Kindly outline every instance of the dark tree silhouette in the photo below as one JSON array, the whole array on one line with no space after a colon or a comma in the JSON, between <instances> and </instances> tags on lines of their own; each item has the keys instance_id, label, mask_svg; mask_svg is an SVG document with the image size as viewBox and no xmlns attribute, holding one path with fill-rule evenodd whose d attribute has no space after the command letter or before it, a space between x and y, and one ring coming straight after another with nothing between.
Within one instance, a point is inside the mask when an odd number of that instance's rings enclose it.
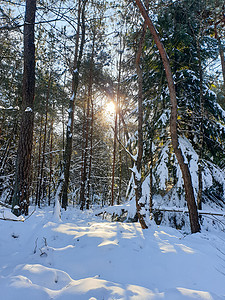
<instances>
[{"instance_id":1,"label":"dark tree silhouette","mask_svg":"<svg viewBox=\"0 0 225 300\"><path fill-rule=\"evenodd\" d=\"M13 213L17 215L23 214L28 215L29 200L30 176L32 147L33 139L33 128L34 118L33 105L34 101L35 79L35 56L34 33L34 29L36 5L36 0L26 0L26 7L24 29L24 60L23 83L22 115L21 121L20 134L17 155L16 175L12 207Z\"/></svg>"}]
</instances>

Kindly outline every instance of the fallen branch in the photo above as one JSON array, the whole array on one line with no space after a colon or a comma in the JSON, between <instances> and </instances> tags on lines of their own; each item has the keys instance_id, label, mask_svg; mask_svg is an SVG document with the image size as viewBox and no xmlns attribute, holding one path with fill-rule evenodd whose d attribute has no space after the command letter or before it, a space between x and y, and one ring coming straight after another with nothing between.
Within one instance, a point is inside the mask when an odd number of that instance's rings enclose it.
<instances>
[{"instance_id":1,"label":"fallen branch","mask_svg":"<svg viewBox=\"0 0 225 300\"><path fill-rule=\"evenodd\" d=\"M6 207L7 208L11 208L11 206L1 201L0 200L0 205Z\"/></svg>"},{"instance_id":2,"label":"fallen branch","mask_svg":"<svg viewBox=\"0 0 225 300\"><path fill-rule=\"evenodd\" d=\"M30 215L29 215L23 220L26 220L30 218L34 213L36 210L36 206L35 208Z\"/></svg>"},{"instance_id":3,"label":"fallen branch","mask_svg":"<svg viewBox=\"0 0 225 300\"><path fill-rule=\"evenodd\" d=\"M118 142L122 147L125 151L130 157L132 161L136 162L136 155L134 156L125 146L120 140L116 134L116 138ZM111 125L111 127L114 133L116 131L114 129Z\"/></svg>"},{"instance_id":4,"label":"fallen branch","mask_svg":"<svg viewBox=\"0 0 225 300\"><path fill-rule=\"evenodd\" d=\"M153 210L153 211L157 211L174 212L185 213L189 213L188 209L187 208L183 209L165 208L156 208L154 209ZM210 212L202 210L198 210L198 214L201 215L205 215L220 216L225 217L225 211L224 213L214 212Z\"/></svg>"},{"instance_id":5,"label":"fallen branch","mask_svg":"<svg viewBox=\"0 0 225 300\"><path fill-rule=\"evenodd\" d=\"M172 212L183 213L183 214L187 213L188 214L189 212L187 208L182 209L170 208L162 208L158 207L160 208L153 208L152 211L155 212L159 211L162 212ZM225 217L225 211L224 213L216 212L211 212L202 210L198 210L198 214L201 215L205 215L218 216ZM112 214L116 212L110 212L106 210L100 212L96 214L96 216L100 216L102 214L104 215L105 213L113 215ZM121 213L120 215L124 214L124 213L128 212L125 208L121 209Z\"/></svg>"},{"instance_id":6,"label":"fallen branch","mask_svg":"<svg viewBox=\"0 0 225 300\"><path fill-rule=\"evenodd\" d=\"M14 221L23 222L25 221L24 217L23 219L15 219L5 218L1 218L0 216L0 220Z\"/></svg>"}]
</instances>

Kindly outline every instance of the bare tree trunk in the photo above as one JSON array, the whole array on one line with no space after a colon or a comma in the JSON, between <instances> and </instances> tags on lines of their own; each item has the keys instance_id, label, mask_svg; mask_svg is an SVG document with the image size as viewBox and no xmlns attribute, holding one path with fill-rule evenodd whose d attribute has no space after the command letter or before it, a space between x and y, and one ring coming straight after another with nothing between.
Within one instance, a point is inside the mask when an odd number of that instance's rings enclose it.
<instances>
[{"instance_id":1,"label":"bare tree trunk","mask_svg":"<svg viewBox=\"0 0 225 300\"><path fill-rule=\"evenodd\" d=\"M62 145L63 155L64 157L65 143L65 125L64 112L64 108L62 104Z\"/></svg>"},{"instance_id":2,"label":"bare tree trunk","mask_svg":"<svg viewBox=\"0 0 225 300\"><path fill-rule=\"evenodd\" d=\"M86 208L89 209L90 205L90 199L91 181L92 164L93 148L93 134L94 118L94 114L93 99L91 99L91 125L90 142L90 147L89 164L88 176L87 187L87 197Z\"/></svg>"},{"instance_id":3,"label":"bare tree trunk","mask_svg":"<svg viewBox=\"0 0 225 300\"><path fill-rule=\"evenodd\" d=\"M118 115L117 106L116 109L115 114L114 131L114 135L113 152L113 161L112 172L112 176L111 193L111 204L113 207L114 203L114 190L115 174L116 157L116 156L117 134L117 123Z\"/></svg>"},{"instance_id":4,"label":"bare tree trunk","mask_svg":"<svg viewBox=\"0 0 225 300\"><path fill-rule=\"evenodd\" d=\"M135 0L138 7L150 31L161 56L167 78L171 104L171 112L170 127L172 143L173 148L181 170L184 183L184 186L189 213L190 223L192 233L199 232L200 230L200 226L198 216L197 208L195 200L192 182L190 172L188 166L189 165L184 162L184 158L181 150L179 146L177 128L177 102L175 88L172 73L171 71L169 59L163 45L155 28L141 0Z\"/></svg>"},{"instance_id":5,"label":"bare tree trunk","mask_svg":"<svg viewBox=\"0 0 225 300\"><path fill-rule=\"evenodd\" d=\"M143 199L142 190L142 169L143 147L143 128L142 130L143 124L143 78L142 69L140 65L140 60L141 60L143 44L146 31L146 26L144 22L143 30L139 41L138 46L136 57L136 68L138 79L138 154L136 163L137 173L139 174L134 174L135 185L136 187L135 191L136 199L136 205L138 218L142 228L144 229L148 228L148 227L145 220L146 219L145 206L145 199Z\"/></svg>"},{"instance_id":6,"label":"bare tree trunk","mask_svg":"<svg viewBox=\"0 0 225 300\"><path fill-rule=\"evenodd\" d=\"M117 204L118 206L121 202L122 185L122 148L120 142L119 144L119 150L118 148L119 156L119 178L118 191ZM119 115L118 126L119 136L119 140L121 140L121 128L120 123L121 125L120 113Z\"/></svg>"},{"instance_id":7,"label":"bare tree trunk","mask_svg":"<svg viewBox=\"0 0 225 300\"><path fill-rule=\"evenodd\" d=\"M223 78L224 92L225 94L225 67L224 52L223 47L221 42L221 38L219 34L218 33L217 26L222 23L224 24L225 20L225 6L223 6L223 18L218 21L214 24L215 37L217 40L219 49L219 53L221 61L222 72Z\"/></svg>"},{"instance_id":8,"label":"bare tree trunk","mask_svg":"<svg viewBox=\"0 0 225 300\"><path fill-rule=\"evenodd\" d=\"M34 31L36 4L36 0L26 0L26 7L24 29L24 60L23 83L22 115L20 133L17 156L17 160L15 184L12 206L12 210L15 215L23 214L28 215L30 184L31 184L30 179L31 159L33 138L33 132L34 114L33 109L35 86L35 54Z\"/></svg>"},{"instance_id":9,"label":"bare tree trunk","mask_svg":"<svg viewBox=\"0 0 225 300\"><path fill-rule=\"evenodd\" d=\"M113 154L113 158L112 175L111 194L111 204L113 207L114 203L114 193L115 175L116 160L117 142L118 124L118 114L120 114L120 109L119 105L120 101L120 89L121 77L122 59L123 50L120 50L119 55L119 68L118 73L117 92L117 97L115 113L114 133Z\"/></svg>"},{"instance_id":10,"label":"bare tree trunk","mask_svg":"<svg viewBox=\"0 0 225 300\"><path fill-rule=\"evenodd\" d=\"M224 89L225 91L225 65L224 52L221 42L220 38L216 39L218 40L219 48L219 52L221 61L222 71L223 77Z\"/></svg>"},{"instance_id":11,"label":"bare tree trunk","mask_svg":"<svg viewBox=\"0 0 225 300\"><path fill-rule=\"evenodd\" d=\"M118 206L121 202L121 196L122 190L121 192L122 186L122 148L120 143L119 143L118 147L119 161L118 165L119 167L119 178L118 189L117 204ZM121 98L119 94L118 97L117 105L119 113L118 114L118 135L119 141L121 141L121 107Z\"/></svg>"},{"instance_id":12,"label":"bare tree trunk","mask_svg":"<svg viewBox=\"0 0 225 300\"><path fill-rule=\"evenodd\" d=\"M86 112L85 101L83 101L83 117L82 134L82 150L81 165L81 169L80 176L81 180L80 185L81 187L83 177L84 167L84 162L85 146L85 127L86 123L85 125L86 119ZM79 204L81 204L81 197L79 197ZM85 96L86 98L86 95Z\"/></svg>"},{"instance_id":13,"label":"bare tree trunk","mask_svg":"<svg viewBox=\"0 0 225 300\"><path fill-rule=\"evenodd\" d=\"M50 73L49 78L47 92L45 110L45 116L44 131L43 142L42 153L42 157L40 173L39 188L38 203L40 208L40 202L41 198L43 195L43 179L44 171L45 159L46 141L47 132L48 114L49 99L50 89L51 79L51 75Z\"/></svg>"},{"instance_id":14,"label":"bare tree trunk","mask_svg":"<svg viewBox=\"0 0 225 300\"><path fill-rule=\"evenodd\" d=\"M31 160L30 178L31 183L32 183L30 192L30 196L32 200L32 205L35 204L34 191L35 190L34 185L34 180L33 180L35 176L34 177L35 172L34 174L35 160L35 155L32 155ZM33 150L32 148L33 153L35 153L36 141L34 141L33 144Z\"/></svg>"},{"instance_id":15,"label":"bare tree trunk","mask_svg":"<svg viewBox=\"0 0 225 300\"><path fill-rule=\"evenodd\" d=\"M75 102L78 88L79 80L79 74L82 56L83 54L83 49L85 41L85 8L87 0L82 1L82 8L81 5L81 0L80 0L78 4L78 17L77 24L76 43L75 50L74 63L72 75L72 96L70 102L68 123L67 125L66 142L64 160L64 168L63 172L64 174L62 192L62 208L66 209L68 205L68 191L70 171L70 167L72 151L73 126L74 122L74 116ZM82 30L81 36L80 49L79 48L80 30L80 25ZM81 26L80 23L80 16L81 18ZM79 50L79 55L78 54L78 48Z\"/></svg>"},{"instance_id":16,"label":"bare tree trunk","mask_svg":"<svg viewBox=\"0 0 225 300\"><path fill-rule=\"evenodd\" d=\"M89 128L89 124L90 106L90 101L89 94L88 92L87 111L86 122L85 131L84 138L85 136L84 148L83 161L82 176L81 180L80 197L80 201L81 205L80 209L83 210L85 205L85 189L87 178L87 158L88 146Z\"/></svg>"},{"instance_id":17,"label":"bare tree trunk","mask_svg":"<svg viewBox=\"0 0 225 300\"><path fill-rule=\"evenodd\" d=\"M17 121L18 120L16 120L13 126L13 128L11 134L9 134L9 139L8 139L6 144L5 149L0 160L0 173L1 175L3 171L8 158L9 152L11 145L12 141L14 138L16 133Z\"/></svg>"},{"instance_id":18,"label":"bare tree trunk","mask_svg":"<svg viewBox=\"0 0 225 300\"><path fill-rule=\"evenodd\" d=\"M52 165L53 157L52 153L53 145L53 118L53 116L51 120L50 135L50 150L49 167L50 170L49 175L49 183L48 200L48 204L50 207L51 201L51 187L53 171Z\"/></svg>"},{"instance_id":19,"label":"bare tree trunk","mask_svg":"<svg viewBox=\"0 0 225 300\"><path fill-rule=\"evenodd\" d=\"M123 124L124 134L124 139L126 136L127 143L129 140L129 135L127 126L122 113L120 110L119 115L120 113L120 118ZM128 149L131 154L132 152L131 145L129 143ZM133 162L132 158L129 156L130 160L130 164L132 167ZM124 143L125 145L125 142Z\"/></svg>"},{"instance_id":20,"label":"bare tree trunk","mask_svg":"<svg viewBox=\"0 0 225 300\"><path fill-rule=\"evenodd\" d=\"M41 160L41 155L42 139L42 130L43 116L41 116L40 130L39 139L39 148L38 153L37 170L37 179L36 192L36 196L35 205L39 205L37 206L40 207L39 190L40 186L39 185L40 174Z\"/></svg>"},{"instance_id":21,"label":"bare tree trunk","mask_svg":"<svg viewBox=\"0 0 225 300\"><path fill-rule=\"evenodd\" d=\"M65 122L64 109L64 105L63 103L61 108L62 118L62 143L63 157L64 159L65 144ZM65 71L64 82L64 90L65 92L66 80L66 73Z\"/></svg>"},{"instance_id":22,"label":"bare tree trunk","mask_svg":"<svg viewBox=\"0 0 225 300\"><path fill-rule=\"evenodd\" d=\"M93 37L92 51L90 63L90 67L89 78L88 88L87 105L86 125L85 132L85 143L83 161L83 170L81 182L80 199L81 206L81 210L83 210L85 206L85 189L87 178L87 162L88 148L90 120L90 106L92 103L92 94L93 74L93 66L94 60L95 40L95 33ZM89 207L89 199L87 199L87 207ZM89 182L87 182L88 186ZM86 196L89 197L89 195Z\"/></svg>"},{"instance_id":23,"label":"bare tree trunk","mask_svg":"<svg viewBox=\"0 0 225 300\"><path fill-rule=\"evenodd\" d=\"M222 20L221 20L215 23L214 27L215 33L215 37L217 40L218 44L219 52L221 63L223 79L223 90L225 96L225 65L224 52L223 47L221 42L221 38L218 33L217 28L217 27L220 23L225 21L224 19Z\"/></svg>"},{"instance_id":24,"label":"bare tree trunk","mask_svg":"<svg viewBox=\"0 0 225 300\"><path fill-rule=\"evenodd\" d=\"M197 207L200 211L202 208L202 198L203 184L202 180L203 162L203 151L204 135L204 131L203 133L204 128L203 124L204 120L204 105L203 86L203 76L201 58L200 48L199 41L199 37L197 40L197 51L199 66L199 70L200 90L200 116L201 114L200 127L199 146L199 150L198 169L198 188L197 203Z\"/></svg>"},{"instance_id":25,"label":"bare tree trunk","mask_svg":"<svg viewBox=\"0 0 225 300\"><path fill-rule=\"evenodd\" d=\"M153 205L153 156L152 145L152 141L151 139L150 146L150 171L149 176L150 180L149 181L150 188L149 199L149 203L150 215L151 217Z\"/></svg>"}]
</instances>

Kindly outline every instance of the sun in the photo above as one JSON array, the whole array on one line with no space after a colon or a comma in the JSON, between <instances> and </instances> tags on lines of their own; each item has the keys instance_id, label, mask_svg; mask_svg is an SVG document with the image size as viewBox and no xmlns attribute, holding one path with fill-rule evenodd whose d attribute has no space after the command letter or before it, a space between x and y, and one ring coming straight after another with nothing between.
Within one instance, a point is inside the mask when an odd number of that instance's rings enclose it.
<instances>
[{"instance_id":1,"label":"sun","mask_svg":"<svg viewBox=\"0 0 225 300\"><path fill-rule=\"evenodd\" d=\"M111 114L115 113L115 105L113 101L108 102L106 104L105 109L107 113Z\"/></svg>"}]
</instances>

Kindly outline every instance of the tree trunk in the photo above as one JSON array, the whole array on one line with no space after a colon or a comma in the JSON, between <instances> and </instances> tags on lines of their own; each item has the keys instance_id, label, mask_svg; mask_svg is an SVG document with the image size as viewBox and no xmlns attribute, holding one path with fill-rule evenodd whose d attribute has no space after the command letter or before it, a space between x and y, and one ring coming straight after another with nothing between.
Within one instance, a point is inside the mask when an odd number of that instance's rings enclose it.
<instances>
[{"instance_id":1,"label":"tree trunk","mask_svg":"<svg viewBox=\"0 0 225 300\"><path fill-rule=\"evenodd\" d=\"M119 150L118 148L119 156L119 178L118 191L117 204L118 206L121 202L122 186L122 148L120 143L119 145ZM119 115L118 126L119 136L119 140L121 140L121 125L120 127L121 122L120 117L120 113Z\"/></svg>"},{"instance_id":2,"label":"tree trunk","mask_svg":"<svg viewBox=\"0 0 225 300\"><path fill-rule=\"evenodd\" d=\"M42 153L42 157L40 173L39 188L39 193L38 198L39 208L40 206L41 197L44 196L43 190L44 192L43 185L43 178L44 174L45 156L46 143L47 133L48 113L49 100L50 90L51 79L51 75L50 73L49 78L47 92L45 110L45 116L44 131L43 142Z\"/></svg>"},{"instance_id":3,"label":"tree trunk","mask_svg":"<svg viewBox=\"0 0 225 300\"><path fill-rule=\"evenodd\" d=\"M35 86L35 54L34 33L34 29L36 5L36 0L26 0L26 7L24 29L24 60L23 83L22 115L18 148L17 157L16 174L14 192L12 206L12 212L16 215L24 214L28 215L29 202L30 178L31 160L33 137L33 132L34 114L33 109Z\"/></svg>"},{"instance_id":4,"label":"tree trunk","mask_svg":"<svg viewBox=\"0 0 225 300\"><path fill-rule=\"evenodd\" d=\"M171 71L169 59L163 45L155 28L141 0L135 0L138 7L150 31L161 56L167 78L171 104L171 112L170 127L172 143L173 148L181 170L184 183L184 186L189 213L190 223L192 233L199 232L200 230L200 226L198 216L197 208L195 200L192 182L190 172L188 166L184 161L184 158L181 150L179 146L177 128L177 102L175 88L172 73Z\"/></svg>"},{"instance_id":5,"label":"tree trunk","mask_svg":"<svg viewBox=\"0 0 225 300\"><path fill-rule=\"evenodd\" d=\"M84 134L85 140L84 145L83 164L81 181L80 196L80 201L81 205L80 209L83 210L85 205L85 189L87 178L87 158L88 146L89 128L89 124L90 106L90 101L89 94L88 92L87 110L86 121L86 125Z\"/></svg>"},{"instance_id":6,"label":"tree trunk","mask_svg":"<svg viewBox=\"0 0 225 300\"><path fill-rule=\"evenodd\" d=\"M215 37L217 40L218 44L219 52L221 63L222 70L223 80L223 93L225 97L225 65L224 52L223 47L221 42L221 38L218 35L216 25L215 27Z\"/></svg>"},{"instance_id":7,"label":"tree trunk","mask_svg":"<svg viewBox=\"0 0 225 300\"><path fill-rule=\"evenodd\" d=\"M81 166L80 179L81 177L80 187L82 184L83 175L84 169L84 162L85 146L85 127L86 123L85 125L86 119L86 112L85 101L83 101L83 116L82 133L82 149ZM79 204L81 204L81 197L79 197ZM86 98L86 95L85 96Z\"/></svg>"},{"instance_id":8,"label":"tree trunk","mask_svg":"<svg viewBox=\"0 0 225 300\"><path fill-rule=\"evenodd\" d=\"M114 203L114 193L115 175L116 159L117 143L118 122L118 114L120 114L120 90L121 74L122 62L122 58L123 50L120 50L119 55L119 66L118 75L117 92L117 96L115 114L114 133L113 153L113 158L112 175L111 194L111 204L113 207Z\"/></svg>"},{"instance_id":9,"label":"tree trunk","mask_svg":"<svg viewBox=\"0 0 225 300\"><path fill-rule=\"evenodd\" d=\"M83 161L83 171L81 181L80 200L81 206L81 210L83 210L85 206L85 189L87 178L87 162L88 148L90 120L90 106L92 103L92 94L93 74L94 52L95 48L95 33L93 37L92 50L90 64L89 81L88 86L87 105L86 125L85 132L85 143ZM89 207L89 198L87 201L87 207ZM90 191L88 187L88 192ZM87 182L88 186L89 182ZM86 196L89 197L89 195Z\"/></svg>"},{"instance_id":10,"label":"tree trunk","mask_svg":"<svg viewBox=\"0 0 225 300\"><path fill-rule=\"evenodd\" d=\"M111 204L113 207L114 203L114 190L115 174L116 157L116 148L117 142L116 144L117 136L117 123L118 115L117 106L116 108L115 114L114 131L114 135L113 152L113 161L112 172L112 176L111 193Z\"/></svg>"},{"instance_id":11,"label":"tree trunk","mask_svg":"<svg viewBox=\"0 0 225 300\"><path fill-rule=\"evenodd\" d=\"M119 161L118 165L119 167L119 178L118 189L117 204L118 206L121 202L122 184L122 148L120 143L119 143L118 147ZM120 95L118 95L118 99L117 104L119 113L118 114L118 135L119 141L121 141L121 107L121 99ZM119 82L118 84L120 84ZM120 92L119 90L118 92Z\"/></svg>"},{"instance_id":12,"label":"tree trunk","mask_svg":"<svg viewBox=\"0 0 225 300\"><path fill-rule=\"evenodd\" d=\"M51 187L53 171L52 165L53 157L52 153L53 145L53 118L53 116L51 120L50 135L50 148L49 169L50 169L49 176L49 185L48 200L48 204L50 207L51 201Z\"/></svg>"},{"instance_id":13,"label":"tree trunk","mask_svg":"<svg viewBox=\"0 0 225 300\"><path fill-rule=\"evenodd\" d=\"M75 50L74 63L72 75L72 96L70 102L69 111L69 115L67 127L66 138L66 142L64 160L64 168L63 172L64 174L62 190L62 208L66 209L68 205L68 191L70 171L70 167L72 151L73 126L74 122L74 116L75 102L78 88L79 80L79 74L82 56L83 54L83 49L85 41L85 8L87 0L83 0L82 12L81 9L81 1L79 1L78 6L78 17L77 24L76 43ZM81 23L82 31L81 36L80 49L79 49L80 29L80 16L81 14L82 25ZM78 48L79 50L79 55L78 54Z\"/></svg>"},{"instance_id":14,"label":"tree trunk","mask_svg":"<svg viewBox=\"0 0 225 300\"><path fill-rule=\"evenodd\" d=\"M149 197L149 202L150 216L150 218L152 214L153 202L153 156L152 145L152 141L151 139L150 146L150 165L149 182L149 186L150 184L149 190L150 188Z\"/></svg>"},{"instance_id":15,"label":"tree trunk","mask_svg":"<svg viewBox=\"0 0 225 300\"><path fill-rule=\"evenodd\" d=\"M94 115L93 99L91 97L91 124L90 141L90 147L89 164L88 176L87 193L87 197L86 208L89 209L90 205L90 199L91 183L91 179L92 165L93 147L93 137Z\"/></svg>"},{"instance_id":16,"label":"tree trunk","mask_svg":"<svg viewBox=\"0 0 225 300\"><path fill-rule=\"evenodd\" d=\"M124 139L126 138L127 143L129 140L129 135L127 126L122 113L120 110L119 115L120 113L120 118L123 124L124 135ZM131 144L129 143L128 149L130 153L132 153ZM132 158L129 155L130 161L130 166L132 166L133 162ZM128 164L127 162L127 166L128 168ZM125 140L124 143L125 145ZM127 154L126 157L127 159ZM129 168L128 169L129 171Z\"/></svg>"},{"instance_id":17,"label":"tree trunk","mask_svg":"<svg viewBox=\"0 0 225 300\"><path fill-rule=\"evenodd\" d=\"M4 149L2 156L0 160L0 175L3 174L4 168L8 158L9 152L12 142L15 137L16 133L17 121L16 119L15 122L13 126L12 132L9 134L9 138L6 143L5 147L5 151Z\"/></svg>"},{"instance_id":18,"label":"tree trunk","mask_svg":"<svg viewBox=\"0 0 225 300\"><path fill-rule=\"evenodd\" d=\"M223 77L224 91L225 89L225 65L224 52L220 39L218 39L219 48L219 52L221 61L222 71Z\"/></svg>"},{"instance_id":19,"label":"tree trunk","mask_svg":"<svg viewBox=\"0 0 225 300\"><path fill-rule=\"evenodd\" d=\"M40 180L39 180L40 175L41 159L41 155L42 139L42 130L43 116L41 116L40 130L39 139L39 148L38 153L37 170L37 179L36 192L36 196L35 205L39 205L37 206L40 207L39 190L40 186L39 185Z\"/></svg>"},{"instance_id":20,"label":"tree trunk","mask_svg":"<svg viewBox=\"0 0 225 300\"><path fill-rule=\"evenodd\" d=\"M148 227L145 221L146 217L145 208L145 199L143 199L142 190L142 169L143 147L143 93L143 78L142 69L140 65L140 60L141 60L143 44L146 31L146 25L144 22L143 30L139 41L138 46L136 57L136 68L138 79L138 153L136 165L138 176L134 176L135 183L136 189L135 188L136 201L136 205L138 218L142 228L144 229L148 228Z\"/></svg>"},{"instance_id":21,"label":"tree trunk","mask_svg":"<svg viewBox=\"0 0 225 300\"><path fill-rule=\"evenodd\" d=\"M202 66L200 48L199 41L199 37L197 40L197 51L199 67L199 71L200 89L200 115L201 117L200 122L200 126L199 145L199 150L198 169L198 188L197 203L197 207L200 211L202 208L202 198L203 184L202 180L203 162L203 151L204 135L204 131L203 133L204 128L203 124L204 120L204 105L203 86L203 77Z\"/></svg>"},{"instance_id":22,"label":"tree trunk","mask_svg":"<svg viewBox=\"0 0 225 300\"><path fill-rule=\"evenodd\" d=\"M62 112L61 110L62 114L62 144L63 156L64 158L65 144L65 127L64 112L64 108L62 104Z\"/></svg>"},{"instance_id":23,"label":"tree trunk","mask_svg":"<svg viewBox=\"0 0 225 300\"><path fill-rule=\"evenodd\" d=\"M63 157L64 159L65 143L65 116L64 105L63 103L61 108L62 118L62 143ZM63 86L65 87L63 89L65 92L66 88L66 73L65 71L64 82Z\"/></svg>"}]
</instances>

